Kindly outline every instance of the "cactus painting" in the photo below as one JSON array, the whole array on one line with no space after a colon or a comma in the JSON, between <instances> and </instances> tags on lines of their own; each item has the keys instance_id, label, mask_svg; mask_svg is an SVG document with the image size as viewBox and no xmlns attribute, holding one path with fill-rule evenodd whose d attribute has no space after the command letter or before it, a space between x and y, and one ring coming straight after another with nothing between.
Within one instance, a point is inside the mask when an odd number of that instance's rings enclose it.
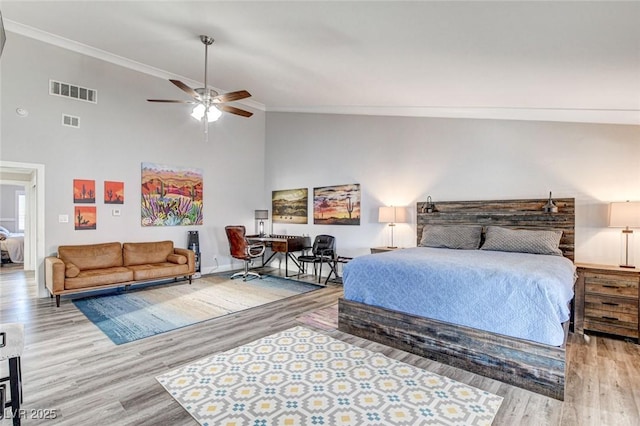
<instances>
[{"instance_id":1,"label":"cactus painting","mask_svg":"<svg viewBox=\"0 0 640 426\"><path fill-rule=\"evenodd\" d=\"M351 225L360 225L360 205L361 193L359 184L342 185L314 188L314 224Z\"/></svg>"},{"instance_id":2,"label":"cactus painting","mask_svg":"<svg viewBox=\"0 0 640 426\"><path fill-rule=\"evenodd\" d=\"M169 226L192 225L202 225L203 221L202 205L203 181L201 169L170 166L152 163L142 163L141 203L141 214L142 226Z\"/></svg>"},{"instance_id":3,"label":"cactus painting","mask_svg":"<svg viewBox=\"0 0 640 426\"><path fill-rule=\"evenodd\" d=\"M75 206L74 213L74 222L75 230L95 230L97 226L96 207L94 206Z\"/></svg>"},{"instance_id":4,"label":"cactus painting","mask_svg":"<svg viewBox=\"0 0 640 426\"><path fill-rule=\"evenodd\" d=\"M104 181L104 204L124 204L124 182Z\"/></svg>"},{"instance_id":5,"label":"cactus painting","mask_svg":"<svg viewBox=\"0 0 640 426\"><path fill-rule=\"evenodd\" d=\"M92 204L96 202L95 185L95 180L73 179L73 203L85 203Z\"/></svg>"}]
</instances>

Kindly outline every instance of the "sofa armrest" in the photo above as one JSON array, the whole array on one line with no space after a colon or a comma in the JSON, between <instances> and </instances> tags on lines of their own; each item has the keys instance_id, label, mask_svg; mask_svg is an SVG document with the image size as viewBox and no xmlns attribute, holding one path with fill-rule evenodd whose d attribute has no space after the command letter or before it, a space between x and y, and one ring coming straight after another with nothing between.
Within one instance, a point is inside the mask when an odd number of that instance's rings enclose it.
<instances>
[{"instance_id":1,"label":"sofa armrest","mask_svg":"<svg viewBox=\"0 0 640 426\"><path fill-rule=\"evenodd\" d=\"M174 253L176 254L185 256L187 259L187 263L189 272L189 276L195 273L195 254L192 250L188 249L178 248L174 248Z\"/></svg>"},{"instance_id":2,"label":"sofa armrest","mask_svg":"<svg viewBox=\"0 0 640 426\"><path fill-rule=\"evenodd\" d=\"M52 256L45 258L45 284L52 295L58 294L64 290L64 286L66 265L61 259Z\"/></svg>"}]
</instances>

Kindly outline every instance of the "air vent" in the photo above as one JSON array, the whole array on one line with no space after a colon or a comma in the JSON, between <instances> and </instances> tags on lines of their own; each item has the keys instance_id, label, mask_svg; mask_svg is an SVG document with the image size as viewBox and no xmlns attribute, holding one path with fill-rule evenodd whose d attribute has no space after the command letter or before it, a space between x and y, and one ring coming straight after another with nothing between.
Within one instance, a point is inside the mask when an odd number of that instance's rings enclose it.
<instances>
[{"instance_id":1,"label":"air vent","mask_svg":"<svg viewBox=\"0 0 640 426\"><path fill-rule=\"evenodd\" d=\"M97 103L97 90L86 88L71 84L52 80L50 80L50 95L60 96L87 102Z\"/></svg>"},{"instance_id":2,"label":"air vent","mask_svg":"<svg viewBox=\"0 0 640 426\"><path fill-rule=\"evenodd\" d=\"M81 127L79 122L80 118L78 117L65 114L63 114L62 117L62 125L64 126L77 128Z\"/></svg>"}]
</instances>

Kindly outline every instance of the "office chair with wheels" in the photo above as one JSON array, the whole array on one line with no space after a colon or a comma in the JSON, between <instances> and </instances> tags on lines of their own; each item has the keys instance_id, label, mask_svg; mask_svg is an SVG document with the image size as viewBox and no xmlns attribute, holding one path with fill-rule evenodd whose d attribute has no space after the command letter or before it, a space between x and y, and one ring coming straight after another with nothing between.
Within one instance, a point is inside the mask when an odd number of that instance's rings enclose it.
<instances>
[{"instance_id":1,"label":"office chair with wheels","mask_svg":"<svg viewBox=\"0 0 640 426\"><path fill-rule=\"evenodd\" d=\"M315 237L311 254L298 256L297 259L300 265L300 273L304 273L306 269L306 264L312 263L314 267L314 275L318 273L318 281L319 283L322 272L322 267L323 263L327 263L333 270L334 265L335 251L335 237L323 234ZM320 264L320 269L318 272L316 265Z\"/></svg>"},{"instance_id":2,"label":"office chair with wheels","mask_svg":"<svg viewBox=\"0 0 640 426\"><path fill-rule=\"evenodd\" d=\"M232 257L244 261L244 271L235 273L231 277L231 279L242 276L244 282L249 275L262 279L261 275L255 272L249 271L249 266L253 261L254 259L263 255L266 248L265 243L259 243L251 244L246 238L246 231L245 226L240 225L236 226L226 226L225 229L230 247L230 253Z\"/></svg>"}]
</instances>

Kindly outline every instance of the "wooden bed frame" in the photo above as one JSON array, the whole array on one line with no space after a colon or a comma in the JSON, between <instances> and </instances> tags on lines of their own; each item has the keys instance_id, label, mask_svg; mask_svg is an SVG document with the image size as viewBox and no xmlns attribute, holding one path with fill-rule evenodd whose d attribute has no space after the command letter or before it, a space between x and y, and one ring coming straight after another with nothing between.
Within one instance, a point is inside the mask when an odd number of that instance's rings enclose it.
<instances>
[{"instance_id":1,"label":"wooden bed frame","mask_svg":"<svg viewBox=\"0 0 640 426\"><path fill-rule=\"evenodd\" d=\"M564 324L565 336L563 346L556 347L417 316L351 301L340 298L338 324L339 330L425 357L557 399L564 400L565 378L565 360L569 321ZM545 213L542 208L548 200L513 200L446 202L435 203L435 212L427 213L426 202L417 202L417 237L419 243L425 224L473 224L492 225L523 229L559 229L563 231L560 247L565 257L573 260L574 250L575 203L573 198L554 199L558 209L558 213Z\"/></svg>"}]
</instances>

